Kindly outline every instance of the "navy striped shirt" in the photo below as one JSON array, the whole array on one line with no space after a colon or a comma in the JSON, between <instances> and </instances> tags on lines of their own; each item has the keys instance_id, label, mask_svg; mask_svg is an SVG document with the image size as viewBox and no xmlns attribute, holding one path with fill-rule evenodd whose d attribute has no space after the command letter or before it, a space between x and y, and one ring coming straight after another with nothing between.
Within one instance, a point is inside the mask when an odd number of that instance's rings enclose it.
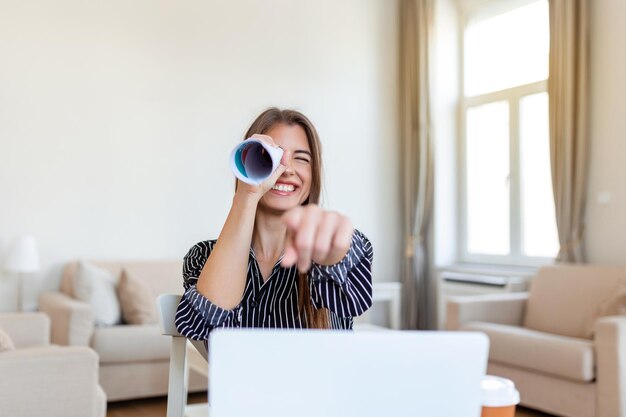
<instances>
[{"instance_id":1,"label":"navy striped shirt","mask_svg":"<svg viewBox=\"0 0 626 417\"><path fill-rule=\"evenodd\" d=\"M269 278L264 282L252 247L249 258L245 290L241 302L231 310L223 309L214 304L196 290L196 283L216 241L209 240L198 243L192 247L184 258L183 269L183 284L185 291L177 310L175 322L178 330L182 335L190 339L207 341L210 333L216 327L248 327L301 329L305 327L298 313L298 289L297 280L298 272L296 266L285 268L280 265L280 259L274 266ZM360 232L355 230L348 253L339 263L331 266L324 266L313 263L308 275L312 303L315 308L323 307L329 309L330 329L352 329L353 318L365 312L372 305L371 268L373 256L371 242Z\"/></svg>"}]
</instances>

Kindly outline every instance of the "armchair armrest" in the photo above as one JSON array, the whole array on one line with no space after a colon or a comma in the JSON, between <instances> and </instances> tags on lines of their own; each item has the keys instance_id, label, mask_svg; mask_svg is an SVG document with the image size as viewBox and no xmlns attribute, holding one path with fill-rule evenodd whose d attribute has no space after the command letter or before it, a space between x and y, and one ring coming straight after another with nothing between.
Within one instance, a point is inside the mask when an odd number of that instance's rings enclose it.
<instances>
[{"instance_id":1,"label":"armchair armrest","mask_svg":"<svg viewBox=\"0 0 626 417\"><path fill-rule=\"evenodd\" d=\"M50 341L50 319L44 313L7 313L5 314L0 314L0 326L11 338L14 344L17 349L24 348L49 345Z\"/></svg>"},{"instance_id":2,"label":"armchair armrest","mask_svg":"<svg viewBox=\"0 0 626 417\"><path fill-rule=\"evenodd\" d=\"M94 327L93 314L89 304L72 298L65 294L60 292L51 292L41 294L39 298L39 309L51 318L51 340L53 344L84 346L89 346Z\"/></svg>"},{"instance_id":3,"label":"armchair armrest","mask_svg":"<svg viewBox=\"0 0 626 417\"><path fill-rule=\"evenodd\" d=\"M598 417L626 417L626 316L611 316L598 319L595 325L595 343L597 359L597 395Z\"/></svg>"},{"instance_id":4,"label":"armchair armrest","mask_svg":"<svg viewBox=\"0 0 626 417\"><path fill-rule=\"evenodd\" d=\"M528 298L528 293L524 292L517 293L495 294L468 296L459 296L449 297L447 302L446 325L446 330L456 330L463 324L472 321L481 321L518 326L522 324L526 302Z\"/></svg>"},{"instance_id":5,"label":"armchair armrest","mask_svg":"<svg viewBox=\"0 0 626 417\"><path fill-rule=\"evenodd\" d=\"M2 397L0 404L0 415L21 417L46 415L51 416L94 416L96 408L102 408L103 401L98 382L98 357L94 351L85 347L70 347L49 346L34 348L20 349L3 353L0 357L0 390Z\"/></svg>"}]
</instances>

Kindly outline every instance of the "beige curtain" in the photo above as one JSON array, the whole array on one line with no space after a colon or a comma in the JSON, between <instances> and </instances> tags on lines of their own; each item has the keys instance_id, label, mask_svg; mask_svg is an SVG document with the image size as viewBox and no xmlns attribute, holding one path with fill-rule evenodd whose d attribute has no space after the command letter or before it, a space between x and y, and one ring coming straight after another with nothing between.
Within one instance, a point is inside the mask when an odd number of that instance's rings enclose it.
<instances>
[{"instance_id":1,"label":"beige curtain","mask_svg":"<svg viewBox=\"0 0 626 417\"><path fill-rule=\"evenodd\" d=\"M549 59L550 71L548 83L549 105L551 164L557 226L560 245L560 249L557 260L567 262L584 262L584 216L588 162L588 117L587 113L588 95L588 0L550 0L550 55Z\"/></svg>"},{"instance_id":2,"label":"beige curtain","mask_svg":"<svg viewBox=\"0 0 626 417\"><path fill-rule=\"evenodd\" d=\"M428 312L427 240L433 196L433 157L432 153L429 93L429 44L432 32L433 12L433 0L400 0L400 21L401 109L402 161L403 185L403 229L406 234L404 243L405 249L402 274L403 294L403 326L408 329L424 329L428 327Z\"/></svg>"}]
</instances>

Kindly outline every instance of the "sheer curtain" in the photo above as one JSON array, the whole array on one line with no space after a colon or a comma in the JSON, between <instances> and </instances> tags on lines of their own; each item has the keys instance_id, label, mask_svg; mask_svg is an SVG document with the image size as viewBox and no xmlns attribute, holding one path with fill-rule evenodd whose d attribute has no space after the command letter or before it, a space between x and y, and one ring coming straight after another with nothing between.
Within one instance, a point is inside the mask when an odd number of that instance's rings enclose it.
<instances>
[{"instance_id":1,"label":"sheer curtain","mask_svg":"<svg viewBox=\"0 0 626 417\"><path fill-rule=\"evenodd\" d=\"M588 77L588 35L588 0L549 0L550 14L550 70L548 84L549 104L551 165L557 225L560 248L557 260L567 262L581 262L585 260L584 245L584 217L588 163Z\"/></svg>"},{"instance_id":2,"label":"sheer curtain","mask_svg":"<svg viewBox=\"0 0 626 417\"><path fill-rule=\"evenodd\" d=\"M428 285L427 266L428 262L427 233L430 224L433 196L433 152L431 140L431 125L429 81L429 59L433 17L433 0L400 0L400 24L401 114L403 195L403 229L405 233L405 250L402 271L403 299L403 326L409 329L423 329L428 327Z\"/></svg>"}]
</instances>

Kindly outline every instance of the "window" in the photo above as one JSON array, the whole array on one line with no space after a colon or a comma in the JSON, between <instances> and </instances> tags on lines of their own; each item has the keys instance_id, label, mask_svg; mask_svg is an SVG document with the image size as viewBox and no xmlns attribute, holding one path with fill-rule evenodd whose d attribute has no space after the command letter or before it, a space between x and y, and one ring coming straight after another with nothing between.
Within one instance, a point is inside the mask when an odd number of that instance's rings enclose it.
<instances>
[{"instance_id":1,"label":"window","mask_svg":"<svg viewBox=\"0 0 626 417\"><path fill-rule=\"evenodd\" d=\"M461 228L461 255L462 261L511 264L531 264L545 261L556 256L558 247L551 178L548 127L548 101L547 88L549 41L548 0L493 0L465 10L463 33L463 60L461 106L462 156L460 184L463 202L459 224Z\"/></svg>"}]
</instances>

